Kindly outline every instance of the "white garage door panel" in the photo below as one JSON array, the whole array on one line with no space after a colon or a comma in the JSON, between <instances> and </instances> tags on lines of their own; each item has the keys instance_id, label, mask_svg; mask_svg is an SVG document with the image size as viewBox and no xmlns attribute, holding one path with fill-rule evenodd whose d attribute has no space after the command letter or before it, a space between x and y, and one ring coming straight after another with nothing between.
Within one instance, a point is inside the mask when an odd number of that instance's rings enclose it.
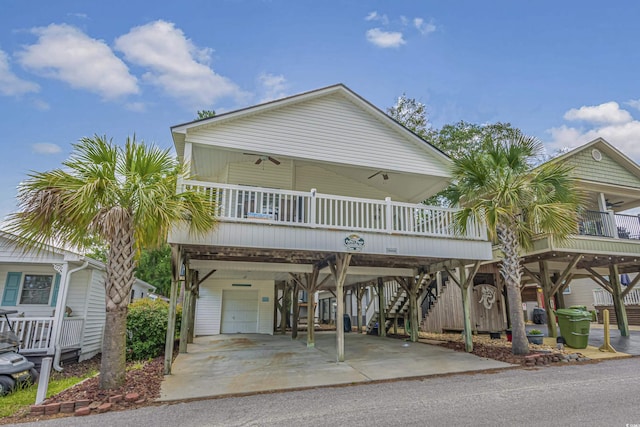
<instances>
[{"instance_id":1,"label":"white garage door panel","mask_svg":"<svg viewBox=\"0 0 640 427\"><path fill-rule=\"evenodd\" d=\"M222 318L221 333L257 333L258 325L258 291L247 291L223 290L222 313Z\"/></svg>"},{"instance_id":2,"label":"white garage door panel","mask_svg":"<svg viewBox=\"0 0 640 427\"><path fill-rule=\"evenodd\" d=\"M209 287L204 286L200 288L200 296L196 301L195 328L195 335L198 336L219 334L218 322L220 310L221 292L210 288Z\"/></svg>"}]
</instances>

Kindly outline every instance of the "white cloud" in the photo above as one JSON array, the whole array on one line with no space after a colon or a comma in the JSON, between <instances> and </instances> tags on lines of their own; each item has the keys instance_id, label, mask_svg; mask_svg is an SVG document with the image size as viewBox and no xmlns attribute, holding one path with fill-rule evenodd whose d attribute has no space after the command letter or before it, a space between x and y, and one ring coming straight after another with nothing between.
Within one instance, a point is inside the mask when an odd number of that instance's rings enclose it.
<instances>
[{"instance_id":1,"label":"white cloud","mask_svg":"<svg viewBox=\"0 0 640 427\"><path fill-rule=\"evenodd\" d=\"M39 86L35 83L24 80L21 79L11 72L9 64L9 60L8 56L4 51L0 50L0 94L7 96L15 96L27 93L39 91Z\"/></svg>"},{"instance_id":2,"label":"white cloud","mask_svg":"<svg viewBox=\"0 0 640 427\"><path fill-rule=\"evenodd\" d=\"M56 154L61 152L62 151L61 147L55 144L51 143L36 143L32 145L32 150L34 153L41 154Z\"/></svg>"},{"instance_id":3,"label":"white cloud","mask_svg":"<svg viewBox=\"0 0 640 427\"><path fill-rule=\"evenodd\" d=\"M600 137L611 143L635 161L640 163L640 120L634 119L628 111L619 108L618 103L612 101L593 107L584 107L569 110L563 117L567 120L583 120L588 124L583 127L574 127L563 125L549 129L548 133L552 136L548 146L551 152L564 147L574 148Z\"/></svg>"},{"instance_id":4,"label":"white cloud","mask_svg":"<svg viewBox=\"0 0 640 427\"><path fill-rule=\"evenodd\" d=\"M23 51L17 54L20 62L24 67L41 73L46 76L60 80L75 88L84 89L98 94L107 99L112 99L139 92L135 77L129 73L127 66L121 61L103 41L91 38L75 27L65 24L51 24L50 26L31 29L33 33L39 36L36 44L26 46Z\"/></svg>"},{"instance_id":5,"label":"white cloud","mask_svg":"<svg viewBox=\"0 0 640 427\"><path fill-rule=\"evenodd\" d=\"M423 18L416 17L413 21L414 26L421 34L425 35L436 31L436 27L433 23L433 21L428 22L425 22Z\"/></svg>"},{"instance_id":6,"label":"white cloud","mask_svg":"<svg viewBox=\"0 0 640 427\"><path fill-rule=\"evenodd\" d=\"M384 25L388 25L389 21L388 16L385 14L380 15L377 11L371 11L365 18L366 21L375 21L380 22Z\"/></svg>"},{"instance_id":7,"label":"white cloud","mask_svg":"<svg viewBox=\"0 0 640 427\"><path fill-rule=\"evenodd\" d=\"M258 77L258 81L262 88L263 96L260 102L267 102L276 99L282 98L287 96L288 85L286 79L283 75L276 75L268 73L261 73Z\"/></svg>"},{"instance_id":8,"label":"white cloud","mask_svg":"<svg viewBox=\"0 0 640 427\"><path fill-rule=\"evenodd\" d=\"M146 105L142 102L131 102L126 104L125 103L125 108L130 111L137 112L142 112L146 111Z\"/></svg>"},{"instance_id":9,"label":"white cloud","mask_svg":"<svg viewBox=\"0 0 640 427\"><path fill-rule=\"evenodd\" d=\"M142 76L144 80L160 88L168 94L196 108L209 107L219 98L231 97L237 100L243 99L246 95L238 86L229 79L215 73L208 65L211 58L211 49L198 49L186 35L172 23L159 20L145 25L133 28L126 34L116 39L114 48L124 53L125 60L134 64L147 68L149 71Z\"/></svg>"},{"instance_id":10,"label":"white cloud","mask_svg":"<svg viewBox=\"0 0 640 427\"><path fill-rule=\"evenodd\" d=\"M630 106L633 108L640 110L640 99L636 100L630 100L625 103L625 104Z\"/></svg>"},{"instance_id":11,"label":"white cloud","mask_svg":"<svg viewBox=\"0 0 640 427\"><path fill-rule=\"evenodd\" d=\"M379 47L384 48L397 48L406 43L401 32L385 31L378 28L374 28L366 31L366 37L369 42Z\"/></svg>"},{"instance_id":12,"label":"white cloud","mask_svg":"<svg viewBox=\"0 0 640 427\"><path fill-rule=\"evenodd\" d=\"M42 111L46 111L50 109L50 105L46 102L42 100L38 99L37 99L33 101L33 103L34 107Z\"/></svg>"},{"instance_id":13,"label":"white cloud","mask_svg":"<svg viewBox=\"0 0 640 427\"><path fill-rule=\"evenodd\" d=\"M565 120L579 120L593 123L616 124L626 123L632 121L633 119L629 112L620 108L617 102L613 101L594 106L583 106L578 109L572 109L566 112L564 116Z\"/></svg>"}]
</instances>

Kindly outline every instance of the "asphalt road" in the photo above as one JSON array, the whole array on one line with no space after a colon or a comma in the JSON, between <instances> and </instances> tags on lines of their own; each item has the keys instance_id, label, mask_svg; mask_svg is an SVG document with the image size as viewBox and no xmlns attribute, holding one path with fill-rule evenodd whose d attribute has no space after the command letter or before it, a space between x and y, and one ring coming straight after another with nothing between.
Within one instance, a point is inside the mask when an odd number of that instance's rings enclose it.
<instances>
[{"instance_id":1,"label":"asphalt road","mask_svg":"<svg viewBox=\"0 0 640 427\"><path fill-rule=\"evenodd\" d=\"M535 370L515 369L479 374L465 374L408 381L402 381L210 400L151 407L130 411L115 412L87 417L74 417L20 425L41 427L66 426L133 426L140 427L181 426L346 426L601 426L623 426L640 425L640 358L630 358L597 363L554 366Z\"/></svg>"}]
</instances>

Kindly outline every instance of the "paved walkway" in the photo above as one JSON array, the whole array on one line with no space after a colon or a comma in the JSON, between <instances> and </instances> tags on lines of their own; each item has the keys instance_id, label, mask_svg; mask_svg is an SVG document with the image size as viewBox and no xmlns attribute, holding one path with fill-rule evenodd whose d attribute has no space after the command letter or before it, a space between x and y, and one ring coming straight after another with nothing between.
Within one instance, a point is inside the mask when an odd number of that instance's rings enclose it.
<instances>
[{"instance_id":1,"label":"paved walkway","mask_svg":"<svg viewBox=\"0 0 640 427\"><path fill-rule=\"evenodd\" d=\"M416 377L442 374L505 368L512 365L497 361L422 343L407 343L401 340L357 334L345 334L345 363L336 363L335 332L318 332L316 336L316 348L307 349L305 335L294 341L288 336L274 336L251 334L198 337L189 345L187 354L180 354L174 362L171 375L163 381L160 400L167 401L279 390L368 382L375 380Z\"/></svg>"}]
</instances>

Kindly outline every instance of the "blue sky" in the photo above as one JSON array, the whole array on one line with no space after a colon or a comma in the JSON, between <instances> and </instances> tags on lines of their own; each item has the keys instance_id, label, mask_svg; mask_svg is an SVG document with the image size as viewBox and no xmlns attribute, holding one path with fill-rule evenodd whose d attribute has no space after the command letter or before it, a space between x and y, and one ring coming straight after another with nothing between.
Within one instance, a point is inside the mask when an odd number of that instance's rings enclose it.
<instances>
[{"instance_id":1,"label":"blue sky","mask_svg":"<svg viewBox=\"0 0 640 427\"><path fill-rule=\"evenodd\" d=\"M0 216L15 210L15 188L30 170L47 170L57 167L70 153L71 144L84 136L105 133L121 143L129 134L164 147L172 147L169 127L193 119L198 109L212 109L221 112L341 82L384 110L403 92L427 104L433 127L462 120L478 123L507 121L546 142L550 151L558 147L575 147L600 135L640 162L640 24L640 2L550 1L523 2L505 1L253 1L245 0L154 2L112 0L108 2L0 0L0 102L3 156L0 162Z\"/></svg>"}]
</instances>

